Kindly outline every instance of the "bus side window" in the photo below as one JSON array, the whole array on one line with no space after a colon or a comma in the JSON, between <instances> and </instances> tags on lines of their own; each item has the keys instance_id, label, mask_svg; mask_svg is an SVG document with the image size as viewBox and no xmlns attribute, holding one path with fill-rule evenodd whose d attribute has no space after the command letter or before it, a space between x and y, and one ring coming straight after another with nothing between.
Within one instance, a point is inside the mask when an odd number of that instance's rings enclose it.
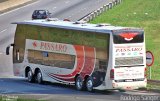
<instances>
[{"instance_id":1,"label":"bus side window","mask_svg":"<svg viewBox=\"0 0 160 101\"><path fill-rule=\"evenodd\" d=\"M22 48L16 47L15 47L13 51L14 52L13 55L14 60L12 61L15 63L22 63L24 59L24 50Z\"/></svg>"},{"instance_id":2,"label":"bus side window","mask_svg":"<svg viewBox=\"0 0 160 101\"><path fill-rule=\"evenodd\" d=\"M43 64L43 60L42 53L41 51L34 51L34 63L37 64Z\"/></svg>"},{"instance_id":3,"label":"bus side window","mask_svg":"<svg viewBox=\"0 0 160 101\"><path fill-rule=\"evenodd\" d=\"M45 65L49 66L50 65L49 60L49 56L48 52L44 51L42 51L42 60L43 58L42 64Z\"/></svg>"},{"instance_id":4,"label":"bus side window","mask_svg":"<svg viewBox=\"0 0 160 101\"><path fill-rule=\"evenodd\" d=\"M35 63L34 54L35 51L33 50L28 50L28 59L29 63Z\"/></svg>"}]
</instances>

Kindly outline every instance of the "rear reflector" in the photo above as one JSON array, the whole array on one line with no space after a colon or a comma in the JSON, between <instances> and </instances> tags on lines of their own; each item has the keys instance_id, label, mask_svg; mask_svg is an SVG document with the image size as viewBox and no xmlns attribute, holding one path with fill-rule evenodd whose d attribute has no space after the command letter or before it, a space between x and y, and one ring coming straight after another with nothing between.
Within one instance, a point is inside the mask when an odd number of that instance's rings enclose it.
<instances>
[{"instance_id":1,"label":"rear reflector","mask_svg":"<svg viewBox=\"0 0 160 101\"><path fill-rule=\"evenodd\" d=\"M112 79L113 81L114 77L114 69L111 69L110 72L110 79Z\"/></svg>"},{"instance_id":2,"label":"rear reflector","mask_svg":"<svg viewBox=\"0 0 160 101\"><path fill-rule=\"evenodd\" d=\"M147 75L147 68L145 66L144 72L144 76L146 79Z\"/></svg>"}]
</instances>

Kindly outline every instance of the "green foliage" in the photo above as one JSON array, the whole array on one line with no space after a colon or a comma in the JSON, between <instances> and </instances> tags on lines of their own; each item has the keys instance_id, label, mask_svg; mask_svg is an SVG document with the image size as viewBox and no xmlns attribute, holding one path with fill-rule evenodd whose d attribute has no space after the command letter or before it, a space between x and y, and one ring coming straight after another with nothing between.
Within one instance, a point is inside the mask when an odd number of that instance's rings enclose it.
<instances>
[{"instance_id":1,"label":"green foliage","mask_svg":"<svg viewBox=\"0 0 160 101\"><path fill-rule=\"evenodd\" d=\"M107 11L92 21L90 22L93 23L109 23L113 25L124 26L138 27L143 28L145 32L146 42L146 50L150 50L154 55L155 59L154 64L152 67L152 79L155 79L160 80L160 60L159 56L160 52L160 9L160 0L123 0L121 4L116 6L112 9L108 11Z\"/></svg>"},{"instance_id":2,"label":"green foliage","mask_svg":"<svg viewBox=\"0 0 160 101\"><path fill-rule=\"evenodd\" d=\"M160 89L160 85L156 84L148 84L147 87L148 91L150 89L155 89L156 90Z\"/></svg>"}]
</instances>

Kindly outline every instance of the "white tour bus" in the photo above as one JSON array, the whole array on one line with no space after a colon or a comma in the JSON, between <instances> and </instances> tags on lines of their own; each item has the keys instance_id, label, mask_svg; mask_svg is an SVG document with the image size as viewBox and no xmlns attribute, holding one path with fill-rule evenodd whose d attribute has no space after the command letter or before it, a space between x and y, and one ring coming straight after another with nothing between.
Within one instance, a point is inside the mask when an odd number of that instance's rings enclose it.
<instances>
[{"instance_id":1,"label":"white tour bus","mask_svg":"<svg viewBox=\"0 0 160 101\"><path fill-rule=\"evenodd\" d=\"M79 22L62 21L60 20L53 19L51 20L35 20L20 22L16 22L13 24L17 24L15 35L14 43L10 45L6 48L6 54L9 54L9 47L13 45L13 67L15 76L19 76L26 77L29 82L34 82L41 83L44 81L67 84L71 85L75 85L76 89L79 90L85 89L91 91L94 89L102 90L111 89L121 89L125 90L132 89L136 89L142 87L146 87L147 82L146 75L146 59L144 31L138 28L123 27L113 26L105 24L91 24Z\"/></svg>"}]
</instances>

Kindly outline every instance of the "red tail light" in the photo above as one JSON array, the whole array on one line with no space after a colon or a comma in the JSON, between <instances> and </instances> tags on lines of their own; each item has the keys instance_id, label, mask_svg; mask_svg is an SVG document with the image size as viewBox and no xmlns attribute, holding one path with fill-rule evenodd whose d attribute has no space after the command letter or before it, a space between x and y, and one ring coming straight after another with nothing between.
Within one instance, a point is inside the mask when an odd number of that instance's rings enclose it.
<instances>
[{"instance_id":1,"label":"red tail light","mask_svg":"<svg viewBox=\"0 0 160 101\"><path fill-rule=\"evenodd\" d=\"M69 19L65 19L62 21L71 21Z\"/></svg>"},{"instance_id":2,"label":"red tail light","mask_svg":"<svg viewBox=\"0 0 160 101\"><path fill-rule=\"evenodd\" d=\"M48 16L44 16L45 20L47 17Z\"/></svg>"},{"instance_id":3,"label":"red tail light","mask_svg":"<svg viewBox=\"0 0 160 101\"><path fill-rule=\"evenodd\" d=\"M147 75L147 68L145 68L144 71L144 76L146 79Z\"/></svg>"},{"instance_id":4,"label":"red tail light","mask_svg":"<svg viewBox=\"0 0 160 101\"><path fill-rule=\"evenodd\" d=\"M114 79L114 69L111 69L110 72L110 79Z\"/></svg>"}]
</instances>

